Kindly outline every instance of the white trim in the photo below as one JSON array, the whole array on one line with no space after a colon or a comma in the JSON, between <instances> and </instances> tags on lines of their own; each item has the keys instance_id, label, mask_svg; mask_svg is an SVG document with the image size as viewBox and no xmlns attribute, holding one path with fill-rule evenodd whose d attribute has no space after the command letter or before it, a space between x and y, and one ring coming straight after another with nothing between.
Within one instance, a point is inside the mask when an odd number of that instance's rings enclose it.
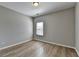
<instances>
[{"instance_id":1,"label":"white trim","mask_svg":"<svg viewBox=\"0 0 79 59\"><path fill-rule=\"evenodd\" d=\"M75 49L75 50L77 53L79 57L79 50L78 52L77 48L65 45L55 43L42 40L36 39L34 40L36 40L48 43L53 44L60 46L62 46ZM17 45L25 43L31 41L33 39L29 39L29 40L24 41L11 45L1 48L0 49L0 50L9 48Z\"/></svg>"},{"instance_id":2,"label":"white trim","mask_svg":"<svg viewBox=\"0 0 79 59\"><path fill-rule=\"evenodd\" d=\"M17 45L25 43L31 41L33 39L29 39L25 41L24 41L11 45L1 48L0 49L1 50L9 48Z\"/></svg>"},{"instance_id":3,"label":"white trim","mask_svg":"<svg viewBox=\"0 0 79 59\"><path fill-rule=\"evenodd\" d=\"M43 41L45 40L36 39L36 40L48 43L53 44L60 46L66 47L70 48L75 49L75 47L65 45L59 44L53 42Z\"/></svg>"},{"instance_id":4,"label":"white trim","mask_svg":"<svg viewBox=\"0 0 79 59\"><path fill-rule=\"evenodd\" d=\"M75 50L76 51L78 56L79 56L79 52L76 47Z\"/></svg>"},{"instance_id":5,"label":"white trim","mask_svg":"<svg viewBox=\"0 0 79 59\"><path fill-rule=\"evenodd\" d=\"M60 46L71 48L75 50L76 51L78 56L79 56L79 50L78 52L77 48L65 45L59 44L53 42L43 41L45 40L35 39L39 41L48 43L53 44Z\"/></svg>"}]
</instances>

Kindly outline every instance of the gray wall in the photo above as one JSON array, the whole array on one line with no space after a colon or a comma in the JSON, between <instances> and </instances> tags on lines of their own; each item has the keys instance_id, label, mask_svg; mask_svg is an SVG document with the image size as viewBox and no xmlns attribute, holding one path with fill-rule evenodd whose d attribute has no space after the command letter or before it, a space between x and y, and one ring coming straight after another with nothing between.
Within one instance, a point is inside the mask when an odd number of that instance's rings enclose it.
<instances>
[{"instance_id":1,"label":"gray wall","mask_svg":"<svg viewBox=\"0 0 79 59\"><path fill-rule=\"evenodd\" d=\"M35 29L35 23L40 21L44 21L45 25L44 27L45 31L44 33L45 33L43 37L40 37L35 35L35 30L34 32L34 36L36 39L50 42L58 44L61 44L73 47L76 45L74 45L75 41L75 36L74 38L75 34L74 36L75 32L74 34L75 30L74 27L75 29L75 24L74 20L75 22L74 17L74 8L69 8L71 9L68 9L57 12L43 16L42 16L35 18L34 23L34 31Z\"/></svg>"},{"instance_id":2,"label":"gray wall","mask_svg":"<svg viewBox=\"0 0 79 59\"><path fill-rule=\"evenodd\" d=\"M22 15L23 14L18 13L7 8L5 8L1 6L0 7L0 48L11 45L17 43L24 41L26 41L30 39L32 39L32 33L33 35L32 31L33 27L32 20L30 17Z\"/></svg>"},{"instance_id":3,"label":"gray wall","mask_svg":"<svg viewBox=\"0 0 79 59\"><path fill-rule=\"evenodd\" d=\"M76 45L75 43L76 48L78 51L78 56L79 54L79 3L77 3L75 11L75 16L76 14L75 21L75 35L76 43L75 41Z\"/></svg>"}]
</instances>

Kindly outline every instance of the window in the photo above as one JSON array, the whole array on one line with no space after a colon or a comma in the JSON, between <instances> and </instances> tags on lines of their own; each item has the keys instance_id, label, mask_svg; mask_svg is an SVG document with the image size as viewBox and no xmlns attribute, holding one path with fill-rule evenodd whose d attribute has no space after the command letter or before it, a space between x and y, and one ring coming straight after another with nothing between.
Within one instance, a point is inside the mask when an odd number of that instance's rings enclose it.
<instances>
[{"instance_id":1,"label":"window","mask_svg":"<svg viewBox=\"0 0 79 59\"><path fill-rule=\"evenodd\" d=\"M43 36L43 22L37 22L36 25L36 35Z\"/></svg>"}]
</instances>

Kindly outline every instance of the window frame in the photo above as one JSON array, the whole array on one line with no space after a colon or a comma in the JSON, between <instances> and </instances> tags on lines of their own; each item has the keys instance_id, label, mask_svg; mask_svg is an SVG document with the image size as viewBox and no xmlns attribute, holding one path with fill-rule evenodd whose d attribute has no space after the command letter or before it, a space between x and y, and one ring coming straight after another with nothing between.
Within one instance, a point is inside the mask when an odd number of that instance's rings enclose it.
<instances>
[{"instance_id":1,"label":"window frame","mask_svg":"<svg viewBox=\"0 0 79 59\"><path fill-rule=\"evenodd\" d=\"M34 27L36 27L36 31L35 31L37 36L44 36L44 22L43 21L39 21L40 22L36 22L36 26ZM41 23L42 22L43 24L43 35L41 35L37 34L37 23Z\"/></svg>"}]
</instances>

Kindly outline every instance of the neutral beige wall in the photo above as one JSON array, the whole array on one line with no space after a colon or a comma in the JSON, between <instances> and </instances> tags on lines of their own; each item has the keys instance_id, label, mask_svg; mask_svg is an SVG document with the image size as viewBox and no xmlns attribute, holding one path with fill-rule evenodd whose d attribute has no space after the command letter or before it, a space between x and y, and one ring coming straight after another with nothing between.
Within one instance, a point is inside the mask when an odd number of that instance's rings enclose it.
<instances>
[{"instance_id":1,"label":"neutral beige wall","mask_svg":"<svg viewBox=\"0 0 79 59\"><path fill-rule=\"evenodd\" d=\"M16 12L1 6L0 7L0 48L15 44L23 41L28 41L26 40L32 39L32 33L33 35L32 31L33 27L32 20L30 17L22 15L22 14Z\"/></svg>"},{"instance_id":2,"label":"neutral beige wall","mask_svg":"<svg viewBox=\"0 0 79 59\"><path fill-rule=\"evenodd\" d=\"M45 31L43 32L45 33L44 36L45 37L39 37L35 35L35 30L34 33L34 37L37 39L50 42L58 44L66 45L69 46L74 47L75 45L74 46L75 40L75 36L74 38L75 34L74 36L75 32L74 34L75 30L74 31L75 27L75 23L74 20L75 22L74 17L74 8L69 8L71 9L68 9L61 11L50 14L44 16L38 17L34 19L34 31L35 29L35 23L39 21L44 21L45 24L43 25L45 25L44 28Z\"/></svg>"},{"instance_id":3,"label":"neutral beige wall","mask_svg":"<svg viewBox=\"0 0 79 59\"><path fill-rule=\"evenodd\" d=\"M75 13L75 17L76 15L75 20L75 38L76 40L75 45L78 52L78 56L79 54L79 3L76 4Z\"/></svg>"}]
</instances>

